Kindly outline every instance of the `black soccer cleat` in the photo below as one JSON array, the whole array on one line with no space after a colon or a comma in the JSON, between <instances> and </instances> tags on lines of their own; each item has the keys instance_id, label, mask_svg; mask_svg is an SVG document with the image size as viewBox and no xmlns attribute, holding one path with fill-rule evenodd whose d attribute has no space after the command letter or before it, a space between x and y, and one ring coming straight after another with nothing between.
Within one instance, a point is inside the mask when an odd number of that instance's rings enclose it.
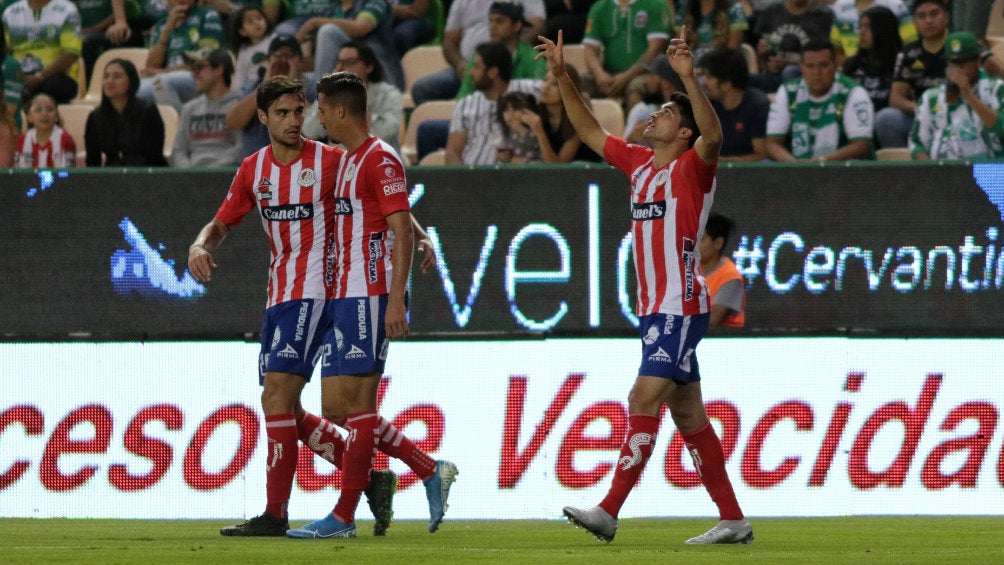
<instances>
[{"instance_id":1,"label":"black soccer cleat","mask_svg":"<svg viewBox=\"0 0 1004 565\"><path fill-rule=\"evenodd\" d=\"M224 536L257 537L276 537L285 536L286 532L289 528L289 523L287 518L278 518L264 512L262 515L252 518L241 524L227 527L221 529L220 534Z\"/></svg>"}]
</instances>

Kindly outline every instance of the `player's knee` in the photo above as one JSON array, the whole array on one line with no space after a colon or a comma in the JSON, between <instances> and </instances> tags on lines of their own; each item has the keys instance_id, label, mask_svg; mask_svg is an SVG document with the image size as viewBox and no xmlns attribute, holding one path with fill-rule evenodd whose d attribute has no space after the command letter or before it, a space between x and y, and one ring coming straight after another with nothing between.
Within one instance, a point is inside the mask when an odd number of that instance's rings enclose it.
<instances>
[{"instance_id":1,"label":"player's knee","mask_svg":"<svg viewBox=\"0 0 1004 565\"><path fill-rule=\"evenodd\" d=\"M670 412L671 417L677 429L684 433L688 433L699 429L704 426L708 419L702 405L701 409L689 409L689 407L678 407L671 407Z\"/></svg>"},{"instance_id":2,"label":"player's knee","mask_svg":"<svg viewBox=\"0 0 1004 565\"><path fill-rule=\"evenodd\" d=\"M660 411L663 400L661 395L654 395L636 388L630 392L628 399L628 404L629 414L637 414L658 415Z\"/></svg>"},{"instance_id":3,"label":"player's knee","mask_svg":"<svg viewBox=\"0 0 1004 565\"><path fill-rule=\"evenodd\" d=\"M322 405L322 414L325 419L337 425L341 426L344 422L347 416L344 410L339 406L326 406Z\"/></svg>"}]
</instances>

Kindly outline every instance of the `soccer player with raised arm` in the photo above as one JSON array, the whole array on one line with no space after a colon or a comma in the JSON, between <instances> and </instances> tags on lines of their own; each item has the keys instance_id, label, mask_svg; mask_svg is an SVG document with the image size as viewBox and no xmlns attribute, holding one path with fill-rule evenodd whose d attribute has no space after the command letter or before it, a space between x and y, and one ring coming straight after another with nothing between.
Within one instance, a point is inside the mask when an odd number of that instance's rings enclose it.
<instances>
[{"instance_id":1,"label":"soccer player with raised arm","mask_svg":"<svg viewBox=\"0 0 1004 565\"><path fill-rule=\"evenodd\" d=\"M655 445L662 405L666 405L686 444L705 487L720 510L720 522L705 534L686 540L687 544L750 543L754 535L740 508L727 474L722 446L705 412L695 349L709 326L710 296L700 270L699 242L716 190L715 174L723 137L720 123L694 72L694 60L683 28L679 38L672 39L665 55L683 83L687 93L674 93L668 102L650 116L643 135L652 148L634 145L603 130L580 96L564 68L562 32L555 43L541 36L538 57L546 58L551 73L558 79L561 96L571 121L583 142L628 176L631 189L633 256L637 281L636 306L642 343L641 364L628 400L629 428L616 466L611 488L598 506L587 509L564 507L564 516L606 543L616 535L618 513L641 474Z\"/></svg>"},{"instance_id":2,"label":"soccer player with raised arm","mask_svg":"<svg viewBox=\"0 0 1004 565\"><path fill-rule=\"evenodd\" d=\"M430 511L429 532L436 532L445 514L449 491L458 471L452 462L432 460L377 413L378 388L388 353L389 340L408 336L406 289L413 255L415 222L411 215L403 164L393 148L370 133L367 112L367 94L365 82L352 72L338 72L324 76L318 83L318 117L332 141L347 148L334 183L333 239L328 254L330 265L325 275L328 299L326 309L333 324L322 360L322 404L324 416L348 429L342 461L343 476L340 496L332 511L319 520L287 532L291 538L353 538L356 534L354 515L378 448L406 462L424 483Z\"/></svg>"},{"instance_id":3,"label":"soccer player with raised arm","mask_svg":"<svg viewBox=\"0 0 1004 565\"><path fill-rule=\"evenodd\" d=\"M266 456L266 507L264 513L241 524L220 529L223 536L284 536L289 527L287 509L299 452L298 440L335 466L341 466L342 438L331 423L302 409L300 394L310 378L330 324L324 309L326 291L324 281L325 247L336 210L331 188L344 151L302 138L300 131L304 118L305 99L303 82L280 75L264 82L257 91L257 116L269 131L270 144L244 159L215 218L201 230L189 251L189 269L198 281L209 282L216 265L211 254L251 210L256 208L271 248L267 305L261 333L260 376L268 449ZM376 520L374 531L379 535L389 525L396 477L390 470L374 474L366 493Z\"/></svg>"}]
</instances>

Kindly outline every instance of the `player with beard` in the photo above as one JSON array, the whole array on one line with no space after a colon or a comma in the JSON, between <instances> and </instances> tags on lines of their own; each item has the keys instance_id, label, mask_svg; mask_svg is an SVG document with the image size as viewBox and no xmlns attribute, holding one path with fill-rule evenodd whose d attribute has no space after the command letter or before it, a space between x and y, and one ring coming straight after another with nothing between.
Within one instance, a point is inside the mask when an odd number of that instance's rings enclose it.
<instances>
[{"instance_id":1,"label":"player with beard","mask_svg":"<svg viewBox=\"0 0 1004 565\"><path fill-rule=\"evenodd\" d=\"M257 91L257 117L268 129L270 144L244 159L215 218L202 229L189 250L189 269L199 282L209 282L216 265L211 254L246 214L256 207L271 248L267 307L262 328L259 383L264 387L261 398L268 442L266 477L266 512L239 525L222 528L222 536L284 536L289 527L287 509L298 458L298 440L336 466L340 465L343 442L334 425L303 409L299 396L309 380L330 322L324 312L325 292L324 277L325 247L335 214L330 188L343 155L342 150L304 139L300 133L304 117L305 95L302 81L279 75L264 81ZM381 534L391 519L391 501L397 479L391 471L376 473L366 492L377 521L374 533Z\"/></svg>"}]
</instances>

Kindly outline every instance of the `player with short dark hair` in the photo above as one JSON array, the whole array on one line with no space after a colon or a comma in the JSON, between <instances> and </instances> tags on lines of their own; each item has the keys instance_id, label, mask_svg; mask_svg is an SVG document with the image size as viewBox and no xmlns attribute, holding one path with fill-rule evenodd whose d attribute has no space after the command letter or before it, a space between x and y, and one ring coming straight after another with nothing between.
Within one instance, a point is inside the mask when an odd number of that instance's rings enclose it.
<instances>
[{"instance_id":1,"label":"player with short dark hair","mask_svg":"<svg viewBox=\"0 0 1004 565\"><path fill-rule=\"evenodd\" d=\"M698 241L714 198L717 162L723 139L720 123L698 80L684 27L667 49L667 58L687 89L651 114L643 135L652 148L633 145L605 131L590 111L564 69L562 33L555 43L542 36L538 49L556 78L569 116L583 142L624 173L631 183L633 254L637 280L637 311L642 342L642 361L628 400L629 427L615 470L611 488L598 506L586 509L565 506L564 515L602 541L611 542L616 533L618 512L640 477L654 447L662 409L666 405L685 442L704 485L718 507L721 521L707 533L687 540L687 544L750 543L754 535L739 506L727 474L722 447L705 411L695 350L708 327L711 307L707 285L701 274Z\"/></svg>"},{"instance_id":2,"label":"player with short dark hair","mask_svg":"<svg viewBox=\"0 0 1004 565\"><path fill-rule=\"evenodd\" d=\"M318 353L331 326L324 309L326 291L323 278L326 244L336 208L330 190L343 150L304 139L300 134L304 116L305 99L303 82L282 75L268 79L260 86L256 96L258 118L267 128L271 143L243 160L225 199L214 219L202 228L189 251L189 270L199 282L209 282L216 266L211 254L251 210L256 208L271 248L267 307L262 327L259 383L263 386L262 401L268 443L266 477L266 511L242 524L221 529L222 536L284 536L289 527L287 509L299 452L298 440L336 466L340 466L342 441L333 424L303 410L299 396L313 373ZM396 477L389 470L374 477L368 496L379 526L388 524Z\"/></svg>"},{"instance_id":3,"label":"player with short dark hair","mask_svg":"<svg viewBox=\"0 0 1004 565\"><path fill-rule=\"evenodd\" d=\"M429 532L437 531L446 510L449 491L458 471L453 463L431 459L377 413L377 393L387 356L390 339L402 339L408 335L406 288L413 255L415 221L411 215L403 164L391 146L369 133L366 84L354 73L337 72L324 76L318 84L318 117L332 141L342 144L347 150L334 181L334 215L331 226L332 244L326 253L331 263L324 275L328 301L325 309L333 325L325 345L322 361L322 406L325 417L348 429L342 460L343 475L340 495L334 509L320 520L286 532L292 538L351 538L356 536L354 513L365 488L377 448L405 461L424 482L430 510Z\"/></svg>"}]
</instances>

